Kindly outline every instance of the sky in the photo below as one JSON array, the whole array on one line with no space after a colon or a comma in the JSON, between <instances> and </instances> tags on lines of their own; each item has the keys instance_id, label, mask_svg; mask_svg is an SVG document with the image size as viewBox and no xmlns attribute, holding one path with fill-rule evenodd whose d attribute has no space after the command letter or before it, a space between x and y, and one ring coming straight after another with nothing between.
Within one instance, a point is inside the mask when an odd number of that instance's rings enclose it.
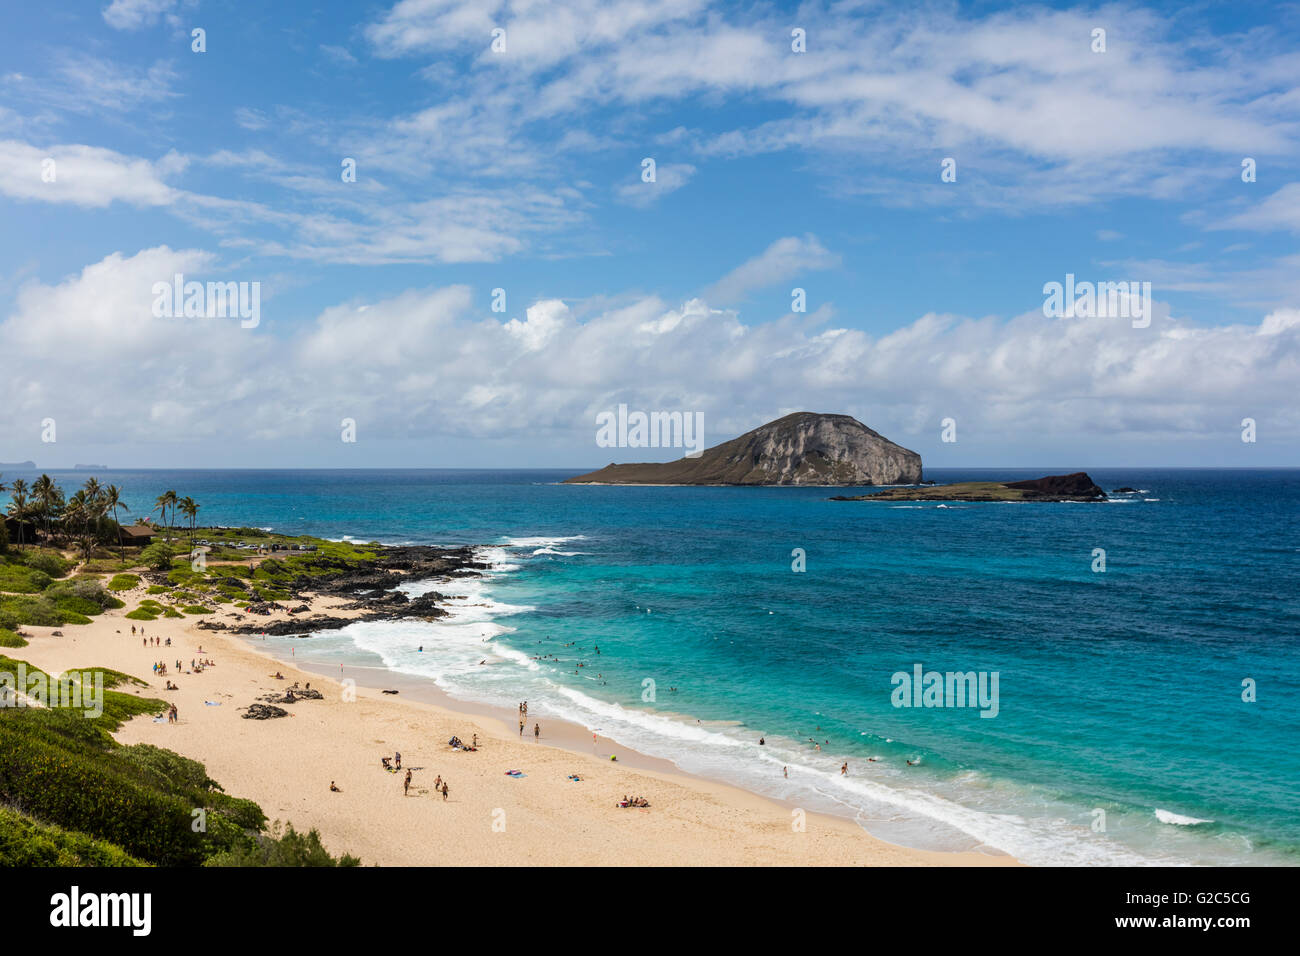
<instances>
[{"instance_id":1,"label":"sky","mask_svg":"<svg viewBox=\"0 0 1300 956\"><path fill-rule=\"evenodd\" d=\"M848 413L938 467L1300 466L1300 4L717 3L710 0L410 0L362 3L68 0L5 6L0 60L0 462L32 460L42 467L597 467L612 461L670 460L680 451L597 445L597 415L617 408L702 414L707 446L793 411ZM1147 322L1103 314L1047 315L1045 285L1073 281L1151 283ZM177 277L256 288L256 319L167 313L156 287Z\"/></svg>"}]
</instances>

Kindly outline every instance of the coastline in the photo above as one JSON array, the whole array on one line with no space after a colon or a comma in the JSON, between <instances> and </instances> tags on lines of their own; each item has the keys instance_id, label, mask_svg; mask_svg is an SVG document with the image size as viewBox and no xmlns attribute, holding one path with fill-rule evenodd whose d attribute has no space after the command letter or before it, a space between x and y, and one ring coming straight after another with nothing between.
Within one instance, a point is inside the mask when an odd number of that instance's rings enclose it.
<instances>
[{"instance_id":1,"label":"coastline","mask_svg":"<svg viewBox=\"0 0 1300 956\"><path fill-rule=\"evenodd\" d=\"M356 682L353 693L322 665L262 649L254 636L198 628L201 618L150 622L145 631L173 641L172 647L137 644L123 610L106 612L87 626L24 627L29 645L12 653L50 672L103 666L131 674L150 684L134 692L175 701L181 714L176 726L143 716L126 723L115 736L123 743L153 743L201 761L226 791L258 801L271 819L290 820L298 829L317 828L330 851L354 853L367 865L909 865L1017 865L1011 856L979 852L946 853L912 849L877 840L850 819L808 812L728 784L686 773L667 761L644 755L600 736L593 747L590 730L533 712L527 722L542 724L541 740L521 740L509 710L452 698L431 682L374 668L348 666L341 677ZM243 719L238 709L295 683L312 685L324 698L283 705L292 716L263 721ZM411 796L402 796L402 776L383 771L378 757L398 749L414 772ZM307 602L313 614L348 615L343 598L311 594ZM175 662L201 656L217 663L198 674L172 672ZM478 752L455 752L445 743L453 734L468 741L478 734ZM650 809L616 807L624 794L646 797ZM437 774L450 782L446 802L430 791ZM170 663L166 678L155 678L150 665L160 659ZM264 619L268 624L293 617L279 612ZM144 593L122 593L129 606ZM227 619L226 608L205 619ZM523 770L521 779L505 775L509 769ZM179 690L161 690L169 678Z\"/></svg>"}]
</instances>

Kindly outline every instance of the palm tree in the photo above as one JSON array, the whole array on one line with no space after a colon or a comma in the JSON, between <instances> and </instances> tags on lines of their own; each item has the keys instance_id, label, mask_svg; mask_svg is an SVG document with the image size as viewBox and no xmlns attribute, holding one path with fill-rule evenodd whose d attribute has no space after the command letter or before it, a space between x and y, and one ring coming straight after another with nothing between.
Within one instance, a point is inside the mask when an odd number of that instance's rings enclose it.
<instances>
[{"instance_id":1,"label":"palm tree","mask_svg":"<svg viewBox=\"0 0 1300 956\"><path fill-rule=\"evenodd\" d=\"M8 508L8 512L16 521L18 525L19 545L20 551L22 547L25 528L25 520L28 509L27 486L25 480L21 479L15 479L12 485L12 501Z\"/></svg>"},{"instance_id":2,"label":"palm tree","mask_svg":"<svg viewBox=\"0 0 1300 956\"><path fill-rule=\"evenodd\" d=\"M32 492L37 506L36 517L43 522L47 539L52 538L52 528L54 520L58 517L63 504L63 493L47 474L43 474L32 484Z\"/></svg>"},{"instance_id":3,"label":"palm tree","mask_svg":"<svg viewBox=\"0 0 1300 956\"><path fill-rule=\"evenodd\" d=\"M119 508L129 508L128 504L121 500L120 491L115 485L109 484L103 493L103 502L106 510L112 514L116 529L119 546L119 554L120 560L124 561L124 553L121 535L120 523L118 523L117 512Z\"/></svg>"},{"instance_id":4,"label":"palm tree","mask_svg":"<svg viewBox=\"0 0 1300 956\"><path fill-rule=\"evenodd\" d=\"M194 544L194 537L195 523L200 506L196 504L191 496L186 496L179 501L180 509L184 515L190 519L190 546L192 552Z\"/></svg>"},{"instance_id":5,"label":"palm tree","mask_svg":"<svg viewBox=\"0 0 1300 956\"><path fill-rule=\"evenodd\" d=\"M178 500L175 490L169 490L157 497L155 510L160 512L160 516L167 522L166 509L170 506L172 509L172 522L168 522L167 531L167 542L170 546L170 541L171 525L174 521L175 506Z\"/></svg>"}]
</instances>

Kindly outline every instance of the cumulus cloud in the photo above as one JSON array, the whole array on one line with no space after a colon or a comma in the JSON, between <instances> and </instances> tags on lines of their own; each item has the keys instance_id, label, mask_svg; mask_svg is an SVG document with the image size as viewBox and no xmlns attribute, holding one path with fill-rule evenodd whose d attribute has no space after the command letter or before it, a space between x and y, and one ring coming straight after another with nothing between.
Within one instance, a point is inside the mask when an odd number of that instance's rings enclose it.
<instances>
[{"instance_id":1,"label":"cumulus cloud","mask_svg":"<svg viewBox=\"0 0 1300 956\"><path fill-rule=\"evenodd\" d=\"M52 415L66 434L109 433L124 441L147 442L163 435L207 442L208 448L257 440L336 442L340 416L354 417L370 438L417 441L451 434L478 442L528 441L547 434L591 460L594 415L623 401L641 408L705 412L709 442L721 440L794 408L848 412L903 443L930 434L944 416L958 415L963 434L993 436L1013 445L1036 447L1047 439L1229 436L1244 413L1267 419L1271 441L1300 443L1300 414L1293 400L1300 369L1300 310L1275 310L1255 324L1199 326L1177 319L1158 303L1150 328L1135 329L1125 320L1044 318L1040 309L1010 318L926 314L884 336L828 325L829 312L752 321L696 298L676 306L645 296L579 319L563 300L539 300L514 319L487 315L468 286L414 289L380 300L339 303L294 332L277 322L275 301L263 298L263 325L246 330L230 319L155 319L150 310L152 284L180 272L198 280L256 278L225 273L211 254L160 247L128 256L115 254L54 285L28 283L0 327L0 346L13 373L0 380L0 400L10 412L0 424L0 439L16 443L31 423Z\"/></svg>"}]
</instances>

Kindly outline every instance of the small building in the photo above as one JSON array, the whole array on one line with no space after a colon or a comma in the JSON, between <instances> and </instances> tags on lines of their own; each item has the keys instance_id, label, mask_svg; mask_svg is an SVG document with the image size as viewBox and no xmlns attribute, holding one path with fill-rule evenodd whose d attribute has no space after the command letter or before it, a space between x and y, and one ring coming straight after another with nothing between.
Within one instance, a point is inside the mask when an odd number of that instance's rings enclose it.
<instances>
[{"instance_id":1,"label":"small building","mask_svg":"<svg viewBox=\"0 0 1300 956\"><path fill-rule=\"evenodd\" d=\"M152 526L141 524L119 527L119 543L128 546L148 546L156 536L157 532Z\"/></svg>"}]
</instances>

